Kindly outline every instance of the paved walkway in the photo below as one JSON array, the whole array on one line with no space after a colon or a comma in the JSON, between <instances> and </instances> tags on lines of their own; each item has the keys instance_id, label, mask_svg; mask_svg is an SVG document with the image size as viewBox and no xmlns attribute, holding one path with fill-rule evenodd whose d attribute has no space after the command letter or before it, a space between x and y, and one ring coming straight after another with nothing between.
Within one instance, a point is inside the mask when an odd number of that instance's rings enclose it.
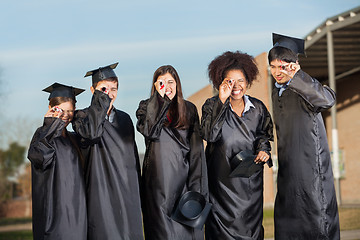
<instances>
[{"instance_id":1,"label":"paved walkway","mask_svg":"<svg viewBox=\"0 0 360 240\"><path fill-rule=\"evenodd\" d=\"M31 230L32 228L32 223L25 223L27 224L22 224L10 225L0 226L0 232L5 232L16 231L27 230Z\"/></svg>"},{"instance_id":2,"label":"paved walkway","mask_svg":"<svg viewBox=\"0 0 360 240\"><path fill-rule=\"evenodd\" d=\"M0 226L0 232L18 231L25 230L30 230L32 229L32 225L31 223L27 223L25 224L18 224L14 225ZM341 231L341 240L360 240L360 228L359 230L355 230ZM267 238L269 239L264 239L267 240L275 240L272 238Z\"/></svg>"}]
</instances>

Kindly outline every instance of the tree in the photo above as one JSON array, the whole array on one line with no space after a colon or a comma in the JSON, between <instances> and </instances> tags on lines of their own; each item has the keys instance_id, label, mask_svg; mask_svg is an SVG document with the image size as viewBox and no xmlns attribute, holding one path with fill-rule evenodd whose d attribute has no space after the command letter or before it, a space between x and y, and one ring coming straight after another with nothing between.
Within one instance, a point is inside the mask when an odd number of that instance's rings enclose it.
<instances>
[{"instance_id":1,"label":"tree","mask_svg":"<svg viewBox=\"0 0 360 240\"><path fill-rule=\"evenodd\" d=\"M12 143L11 143L8 150L2 153L2 158L0 163L1 169L6 177L8 177L13 176L18 167L24 162L24 159L25 147L18 145L18 143L14 142Z\"/></svg>"},{"instance_id":2,"label":"tree","mask_svg":"<svg viewBox=\"0 0 360 240\"><path fill-rule=\"evenodd\" d=\"M19 145L28 147L31 141L31 139L37 128L42 125L43 118L39 117L37 119L27 116L17 116L13 119L6 119L6 117L0 120L0 148L5 149L9 148L9 143L13 142L17 142Z\"/></svg>"},{"instance_id":3,"label":"tree","mask_svg":"<svg viewBox=\"0 0 360 240\"><path fill-rule=\"evenodd\" d=\"M12 183L9 178L15 176L18 169L24 162L25 147L21 146L18 143L14 142L9 145L9 147L7 151L0 150L0 204L12 198Z\"/></svg>"},{"instance_id":4,"label":"tree","mask_svg":"<svg viewBox=\"0 0 360 240\"><path fill-rule=\"evenodd\" d=\"M29 162L22 166L24 167L22 172L20 176L18 178L17 193L24 199L30 200L31 198L31 181L32 183L31 176L31 165ZM31 214L31 203L30 201L26 201L26 208L24 212L24 216L30 216Z\"/></svg>"},{"instance_id":5,"label":"tree","mask_svg":"<svg viewBox=\"0 0 360 240\"><path fill-rule=\"evenodd\" d=\"M3 71L1 67L0 68L0 86L3 86L0 89L0 98L1 102L3 99L2 99L4 96L3 97L4 93L3 82L2 75L2 71ZM5 104L1 104L0 107L0 120L3 119L3 111L2 106ZM0 122L1 124L1 120Z\"/></svg>"}]
</instances>

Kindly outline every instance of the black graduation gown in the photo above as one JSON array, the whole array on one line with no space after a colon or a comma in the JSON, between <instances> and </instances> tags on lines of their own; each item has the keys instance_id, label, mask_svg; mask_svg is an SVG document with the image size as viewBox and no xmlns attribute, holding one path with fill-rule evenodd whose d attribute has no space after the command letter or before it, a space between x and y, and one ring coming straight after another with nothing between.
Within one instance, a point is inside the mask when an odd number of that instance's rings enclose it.
<instances>
[{"instance_id":1,"label":"black graduation gown","mask_svg":"<svg viewBox=\"0 0 360 240\"><path fill-rule=\"evenodd\" d=\"M82 168L79 158L79 153L73 145L76 141L73 133L67 133L67 138L61 135L64 128L65 124L61 119L57 118L46 117L42 127L38 128L33 137L28 152L28 158L31 162L32 176L32 202L33 214L32 218L33 228L33 238L37 240L48 239L83 240L87 240L87 221L85 191ZM69 140L71 136L73 140Z\"/></svg>"},{"instance_id":2,"label":"black graduation gown","mask_svg":"<svg viewBox=\"0 0 360 240\"><path fill-rule=\"evenodd\" d=\"M146 240L153 239L169 239L173 240L204 239L204 234L202 230L195 229L181 224L171 219L171 214L174 208L176 202L186 191L196 191L201 193L207 198L206 166L203 143L199 133L199 119L196 107L192 103L185 101L187 110L191 119L189 128L182 130L163 126L167 118L166 114L171 102L167 96L163 98L156 92L151 98L140 102L139 107L136 113L138 119L137 126L137 130L144 135L146 142L146 152L143 165L141 194L145 236Z\"/></svg>"},{"instance_id":3,"label":"black graduation gown","mask_svg":"<svg viewBox=\"0 0 360 240\"><path fill-rule=\"evenodd\" d=\"M279 165L277 185L278 189L275 204L275 239L340 239L337 204L334 186L331 162L326 133L322 117L320 112L333 106L335 102L335 94L328 86L323 86L317 81L299 69L286 89L279 98L279 89L274 88L272 96L273 100L274 118L278 142L278 161Z\"/></svg>"},{"instance_id":4,"label":"black graduation gown","mask_svg":"<svg viewBox=\"0 0 360 240\"><path fill-rule=\"evenodd\" d=\"M205 231L206 239L212 239L216 240L221 239L263 239L263 233L262 223L263 215L263 169L248 178L236 177L231 179L229 176L232 170L230 164L230 160L239 152L245 150L251 150L256 154L260 151L265 151L270 155L271 146L269 141L273 139L273 130L271 117L264 104L259 100L249 96L249 99L255 107L246 112L243 117L239 117L236 113L231 110L229 98L223 105L218 96L207 99L202 108L201 133L203 137L207 142L206 153L209 180L209 193L210 201L213 205L205 226Z\"/></svg>"},{"instance_id":5,"label":"black graduation gown","mask_svg":"<svg viewBox=\"0 0 360 240\"><path fill-rule=\"evenodd\" d=\"M131 119L127 113L114 109L115 113L114 119L112 123L106 119L107 113L110 103L110 98L105 94L97 90L94 93L90 107L75 112L73 127L76 132L82 137L82 145L86 147L85 172L85 177L88 212L88 239L115 239L130 240L143 239L139 186L140 168L138 155L134 137L134 129Z\"/></svg>"}]
</instances>

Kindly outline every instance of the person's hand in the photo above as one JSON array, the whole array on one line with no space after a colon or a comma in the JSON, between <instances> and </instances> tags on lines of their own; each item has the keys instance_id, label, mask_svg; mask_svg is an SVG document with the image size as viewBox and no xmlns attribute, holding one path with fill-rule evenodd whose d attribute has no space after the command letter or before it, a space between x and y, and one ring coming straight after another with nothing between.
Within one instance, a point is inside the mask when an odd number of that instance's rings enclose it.
<instances>
[{"instance_id":1,"label":"person's hand","mask_svg":"<svg viewBox=\"0 0 360 240\"><path fill-rule=\"evenodd\" d=\"M264 151L260 151L254 161L258 164L259 163L263 162L267 162L269 160L270 156Z\"/></svg>"},{"instance_id":2,"label":"person's hand","mask_svg":"<svg viewBox=\"0 0 360 240\"><path fill-rule=\"evenodd\" d=\"M167 83L164 79L158 79L154 84L155 87L157 91L161 96L162 97L164 97Z\"/></svg>"},{"instance_id":3,"label":"person's hand","mask_svg":"<svg viewBox=\"0 0 360 240\"><path fill-rule=\"evenodd\" d=\"M297 61L296 63L293 62L289 63L282 61L280 61L282 64L281 68L283 69L281 70L280 71L291 78L293 78L296 73L296 72L300 70L300 66Z\"/></svg>"},{"instance_id":4,"label":"person's hand","mask_svg":"<svg viewBox=\"0 0 360 240\"><path fill-rule=\"evenodd\" d=\"M59 118L63 116L64 112L62 109L57 106L53 106L55 107L49 108L49 109L45 115L45 117L54 117Z\"/></svg>"},{"instance_id":5,"label":"person's hand","mask_svg":"<svg viewBox=\"0 0 360 240\"><path fill-rule=\"evenodd\" d=\"M98 90L108 95L109 94L109 90L107 85L105 84L107 83L103 83L101 82L96 86L96 90Z\"/></svg>"},{"instance_id":6,"label":"person's hand","mask_svg":"<svg viewBox=\"0 0 360 240\"><path fill-rule=\"evenodd\" d=\"M233 79L225 78L219 87L219 97L222 103L224 103L231 94L233 87L235 83L235 81Z\"/></svg>"}]
</instances>

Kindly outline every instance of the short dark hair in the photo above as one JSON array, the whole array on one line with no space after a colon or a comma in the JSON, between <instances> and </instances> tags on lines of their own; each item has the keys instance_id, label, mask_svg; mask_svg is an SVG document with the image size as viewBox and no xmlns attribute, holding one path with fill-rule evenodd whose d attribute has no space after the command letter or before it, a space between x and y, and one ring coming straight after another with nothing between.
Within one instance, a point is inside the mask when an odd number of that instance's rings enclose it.
<instances>
[{"instance_id":1,"label":"short dark hair","mask_svg":"<svg viewBox=\"0 0 360 240\"><path fill-rule=\"evenodd\" d=\"M291 50L290 49L278 46L277 47L273 47L269 52L268 54L268 58L269 64L274 60L279 60L284 61L289 63L298 61L298 54L295 53Z\"/></svg>"},{"instance_id":2,"label":"short dark hair","mask_svg":"<svg viewBox=\"0 0 360 240\"><path fill-rule=\"evenodd\" d=\"M220 85L227 74L231 70L241 70L245 77L248 85L251 86L253 82L256 78L259 72L257 66L253 57L245 53L238 51L234 52L228 51L218 56L209 64L208 69L208 73L210 82L212 82L213 86L218 90Z\"/></svg>"},{"instance_id":3,"label":"short dark hair","mask_svg":"<svg viewBox=\"0 0 360 240\"><path fill-rule=\"evenodd\" d=\"M49 103L50 107L53 107L61 104L62 103L67 102L71 102L74 108L75 108L75 100L73 98L65 97L52 97L54 98L50 98Z\"/></svg>"},{"instance_id":4,"label":"short dark hair","mask_svg":"<svg viewBox=\"0 0 360 240\"><path fill-rule=\"evenodd\" d=\"M111 77L100 81L94 82L92 86L94 89L96 88L99 82L104 81L116 82L118 87L118 78L116 77Z\"/></svg>"}]
</instances>

